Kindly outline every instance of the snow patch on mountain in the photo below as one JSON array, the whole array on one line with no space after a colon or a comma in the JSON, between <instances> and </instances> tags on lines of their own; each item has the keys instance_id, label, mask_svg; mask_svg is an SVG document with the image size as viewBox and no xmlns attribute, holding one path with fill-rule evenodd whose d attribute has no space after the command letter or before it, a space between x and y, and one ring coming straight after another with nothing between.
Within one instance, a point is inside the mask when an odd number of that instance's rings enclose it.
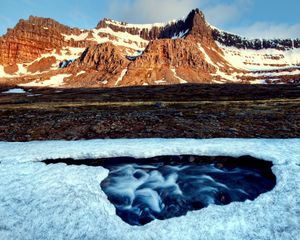
<instances>
[{"instance_id":1,"label":"snow patch on mountain","mask_svg":"<svg viewBox=\"0 0 300 240\"><path fill-rule=\"evenodd\" d=\"M18 86L29 87L60 87L64 85L64 79L68 77L72 76L72 74L59 74L55 76L52 76L49 80L39 81L33 81L25 84L21 84Z\"/></svg>"},{"instance_id":2,"label":"snow patch on mountain","mask_svg":"<svg viewBox=\"0 0 300 240\"><path fill-rule=\"evenodd\" d=\"M201 45L202 44L198 44L199 49L202 54L204 55L205 59L205 61L216 68L216 73L212 74L211 75L211 76L216 77L220 77L221 79L221 81L214 79L212 80L216 83L223 83L223 81L228 81L237 82L241 81L237 78L237 74L236 73L228 74L224 72L221 70L219 65L214 63L211 59L210 57L205 50Z\"/></svg>"},{"instance_id":3,"label":"snow patch on mountain","mask_svg":"<svg viewBox=\"0 0 300 240\"><path fill-rule=\"evenodd\" d=\"M87 38L89 33L87 31L86 33L82 33L79 35L73 35L75 34L70 35L62 34L63 35L65 40L68 41L73 39L75 41L82 41L86 39Z\"/></svg>"},{"instance_id":4,"label":"snow patch on mountain","mask_svg":"<svg viewBox=\"0 0 300 240\"><path fill-rule=\"evenodd\" d=\"M164 79L160 79L162 80L157 80L156 79L155 84L161 85L159 84L165 84L166 82L166 80Z\"/></svg>"},{"instance_id":5,"label":"snow patch on mountain","mask_svg":"<svg viewBox=\"0 0 300 240\"><path fill-rule=\"evenodd\" d=\"M107 42L111 42L115 45L124 47L132 49L136 51L139 50L139 51L143 51L149 42L138 35L133 35L127 32L116 32L111 29L111 28L108 27L106 28L93 29L93 39L89 38L89 40L93 40L95 41L99 44ZM103 36L103 34L105 34L108 36Z\"/></svg>"},{"instance_id":6,"label":"snow patch on mountain","mask_svg":"<svg viewBox=\"0 0 300 240\"><path fill-rule=\"evenodd\" d=\"M87 72L85 71L81 71L77 73L76 76L82 75L83 74Z\"/></svg>"},{"instance_id":7,"label":"snow patch on mountain","mask_svg":"<svg viewBox=\"0 0 300 240\"><path fill-rule=\"evenodd\" d=\"M174 77L178 79L180 84L185 84L189 82L185 80L178 76L175 68L171 68L172 73L173 71Z\"/></svg>"},{"instance_id":8,"label":"snow patch on mountain","mask_svg":"<svg viewBox=\"0 0 300 240\"><path fill-rule=\"evenodd\" d=\"M184 31L180 31L179 33L175 33L172 37L173 40L181 38L184 38L190 30L188 29Z\"/></svg>"},{"instance_id":9,"label":"snow patch on mountain","mask_svg":"<svg viewBox=\"0 0 300 240\"><path fill-rule=\"evenodd\" d=\"M300 75L300 70L294 69L290 70L292 71L284 71L268 72L252 72L244 74L245 76L260 77L270 77L287 76Z\"/></svg>"},{"instance_id":10,"label":"snow patch on mountain","mask_svg":"<svg viewBox=\"0 0 300 240\"><path fill-rule=\"evenodd\" d=\"M117 80L115 84L115 86L118 86L121 81L122 81L128 70L128 68L124 68L126 69L122 70L121 74Z\"/></svg>"},{"instance_id":11,"label":"snow patch on mountain","mask_svg":"<svg viewBox=\"0 0 300 240\"><path fill-rule=\"evenodd\" d=\"M112 25L123 28L131 28L143 30L144 29L150 30L155 27L157 28L161 28L167 26L167 25L171 25L177 22L179 20L172 20L168 22L162 23L144 24L131 24L117 21L109 19L110 20L106 19L105 22L106 24L111 25Z\"/></svg>"},{"instance_id":12,"label":"snow patch on mountain","mask_svg":"<svg viewBox=\"0 0 300 240\"><path fill-rule=\"evenodd\" d=\"M300 49L279 50L275 49L263 49L259 50L247 49L240 49L233 47L228 47L221 44L217 42L217 43L224 53L224 57L233 67L238 68L245 70L251 71L268 70L274 70L289 67L296 66L300 66Z\"/></svg>"}]
</instances>

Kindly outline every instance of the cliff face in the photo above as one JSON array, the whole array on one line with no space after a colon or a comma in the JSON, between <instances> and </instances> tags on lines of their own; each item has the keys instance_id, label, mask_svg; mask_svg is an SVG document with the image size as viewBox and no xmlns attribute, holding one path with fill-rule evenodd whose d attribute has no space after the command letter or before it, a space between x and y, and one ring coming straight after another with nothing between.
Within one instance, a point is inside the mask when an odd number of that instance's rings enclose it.
<instances>
[{"instance_id":1,"label":"cliff face","mask_svg":"<svg viewBox=\"0 0 300 240\"><path fill-rule=\"evenodd\" d=\"M105 19L101 20L95 29L83 30L66 26L48 18L31 17L27 20L20 20L16 27L8 30L6 34L0 38L0 78L4 78L5 82L24 83L38 79L46 79L59 74L69 75L63 85L67 87L87 86L104 87L189 83L224 83L228 82L247 83L268 83L297 82L300 78L300 40L261 40L257 39L249 40L236 35L224 32L213 27L206 22L204 14L196 8L184 19L163 24L131 24Z\"/></svg>"},{"instance_id":2,"label":"cliff face","mask_svg":"<svg viewBox=\"0 0 300 240\"><path fill-rule=\"evenodd\" d=\"M117 69L123 66L128 64L129 60L127 60L118 47L114 46L112 43L108 42L103 44L98 45L87 48L81 56L77 60L73 65L74 66L87 68L99 71L106 71L110 73L114 73Z\"/></svg>"},{"instance_id":3,"label":"cliff face","mask_svg":"<svg viewBox=\"0 0 300 240\"><path fill-rule=\"evenodd\" d=\"M219 29L213 29L212 34L215 41L217 41L222 44L229 47L235 47L241 49L250 49L254 50L271 49L285 50L295 48L300 48L300 39L275 39L271 40L261 39L255 39L251 40L241 37L237 35L218 30Z\"/></svg>"},{"instance_id":4,"label":"cliff face","mask_svg":"<svg viewBox=\"0 0 300 240\"><path fill-rule=\"evenodd\" d=\"M116 32L125 32L129 33L133 35L137 35L146 40L151 40L156 39L158 38L163 27L161 26L150 25L146 27L142 25L134 24L126 24L128 23L114 21L110 19L105 18L99 22L96 28L97 29L105 28L109 28Z\"/></svg>"},{"instance_id":5,"label":"cliff face","mask_svg":"<svg viewBox=\"0 0 300 240\"><path fill-rule=\"evenodd\" d=\"M148 85L159 84L175 84L191 82L200 82L198 83L210 82L210 73L214 73L216 71L215 67L207 63L204 56L200 53L197 43L186 39L178 39L174 40L166 39L161 39L150 42L143 55L138 58L129 65L127 74L121 84L126 85L133 81L135 85L148 84Z\"/></svg>"},{"instance_id":6,"label":"cliff face","mask_svg":"<svg viewBox=\"0 0 300 240\"><path fill-rule=\"evenodd\" d=\"M116 32L125 32L129 33L133 35L138 35L142 38L149 41L159 39L164 39L175 38L181 34L184 35L188 35L188 34L196 36L202 40L211 40L211 30L207 24L203 13L199 9L195 9L190 12L186 19L171 22L164 24L130 24L123 22L119 22L109 19L104 19L99 22L96 29L109 28Z\"/></svg>"},{"instance_id":7,"label":"cliff face","mask_svg":"<svg viewBox=\"0 0 300 240\"><path fill-rule=\"evenodd\" d=\"M47 53L51 52L56 49L60 49L64 46L68 45L74 47L85 47L86 44L83 42L66 42L62 34L79 34L81 30L68 27L61 24L51 19L47 18L40 18L31 16L28 20L20 20L16 27L8 30L8 31L4 36L0 38L0 64L8 65L18 63L28 62L32 61L41 56L41 54Z\"/></svg>"}]
</instances>

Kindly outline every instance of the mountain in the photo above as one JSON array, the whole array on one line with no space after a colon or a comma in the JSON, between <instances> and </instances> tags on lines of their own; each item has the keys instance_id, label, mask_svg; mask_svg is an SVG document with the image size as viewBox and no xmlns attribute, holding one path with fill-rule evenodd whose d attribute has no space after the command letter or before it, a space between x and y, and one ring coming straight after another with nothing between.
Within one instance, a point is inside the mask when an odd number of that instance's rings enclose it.
<instances>
[{"instance_id":1,"label":"mountain","mask_svg":"<svg viewBox=\"0 0 300 240\"><path fill-rule=\"evenodd\" d=\"M296 83L300 81L300 39L276 39L272 40L258 39L250 40L237 35L220 30L207 23L203 13L197 9L191 11L185 19L161 24L130 24L109 19L104 19L99 22L95 29L83 29L73 28L63 25L52 19L31 16L28 20L22 20L12 29L8 29L7 33L0 38L0 83L25 86L50 87L110 87L140 85L178 84L191 83Z\"/></svg>"}]
</instances>

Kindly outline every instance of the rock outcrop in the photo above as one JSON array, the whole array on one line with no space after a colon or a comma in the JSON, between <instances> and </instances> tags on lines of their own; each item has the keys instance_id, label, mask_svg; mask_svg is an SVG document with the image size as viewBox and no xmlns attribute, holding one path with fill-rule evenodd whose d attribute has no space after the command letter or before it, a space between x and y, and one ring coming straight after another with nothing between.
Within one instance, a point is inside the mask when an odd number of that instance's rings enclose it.
<instances>
[{"instance_id":1,"label":"rock outcrop","mask_svg":"<svg viewBox=\"0 0 300 240\"><path fill-rule=\"evenodd\" d=\"M52 65L56 63L56 58L52 56L50 57L43 58L40 60L38 60L34 62L30 65L28 66L27 70L32 73L41 72L48 70L52 67Z\"/></svg>"},{"instance_id":2,"label":"rock outcrop","mask_svg":"<svg viewBox=\"0 0 300 240\"><path fill-rule=\"evenodd\" d=\"M300 39L274 39L270 40L264 39L254 39L250 40L237 35L218 30L219 29L213 29L212 33L214 40L215 40L222 44L226 46L239 48L240 49L250 49L255 50L268 49L272 49L285 50L295 48L300 48Z\"/></svg>"},{"instance_id":3,"label":"rock outcrop","mask_svg":"<svg viewBox=\"0 0 300 240\"><path fill-rule=\"evenodd\" d=\"M99 71L106 71L109 73L113 73L124 66L125 65L126 66L129 62L125 56L122 53L118 47L109 42L106 43L102 44L101 44L87 48L81 56L77 60L74 64L76 66L80 67L87 68Z\"/></svg>"},{"instance_id":4,"label":"rock outcrop","mask_svg":"<svg viewBox=\"0 0 300 240\"><path fill-rule=\"evenodd\" d=\"M136 85L147 84L152 85L157 83L174 84L193 82L200 82L198 83L210 82L210 74L216 71L215 67L209 64L205 61L205 57L199 50L197 43L186 39L178 39L174 40L168 39L153 40L146 49L143 55L142 55L129 65L127 74L122 83L124 85L128 85L131 81Z\"/></svg>"},{"instance_id":5,"label":"rock outcrop","mask_svg":"<svg viewBox=\"0 0 300 240\"><path fill-rule=\"evenodd\" d=\"M28 62L32 61L39 57L44 53L50 53L55 49L59 49L67 45L62 34L68 34L77 33L81 31L78 29L73 29L63 25L51 19L47 18L40 18L31 16L28 20L20 20L16 27L8 30L8 31L4 36L0 38L0 64L8 65L10 64ZM70 43L73 47L80 45L80 43Z\"/></svg>"}]
</instances>

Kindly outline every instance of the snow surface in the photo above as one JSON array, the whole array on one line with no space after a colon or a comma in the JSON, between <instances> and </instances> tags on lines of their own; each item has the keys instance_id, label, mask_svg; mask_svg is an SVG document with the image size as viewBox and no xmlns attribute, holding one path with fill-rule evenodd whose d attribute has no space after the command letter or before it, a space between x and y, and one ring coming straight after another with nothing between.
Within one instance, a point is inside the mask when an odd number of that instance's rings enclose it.
<instances>
[{"instance_id":1,"label":"snow surface","mask_svg":"<svg viewBox=\"0 0 300 240\"><path fill-rule=\"evenodd\" d=\"M104 85L107 85L108 83L108 81L107 80L103 80L100 82Z\"/></svg>"},{"instance_id":2,"label":"snow surface","mask_svg":"<svg viewBox=\"0 0 300 240\"><path fill-rule=\"evenodd\" d=\"M163 84L167 82L163 79L159 80L156 80L155 83L158 84Z\"/></svg>"},{"instance_id":3,"label":"snow surface","mask_svg":"<svg viewBox=\"0 0 300 240\"><path fill-rule=\"evenodd\" d=\"M4 66L0 65L0 77L4 77L2 78L9 76L4 70Z\"/></svg>"},{"instance_id":4,"label":"snow surface","mask_svg":"<svg viewBox=\"0 0 300 240\"><path fill-rule=\"evenodd\" d=\"M126 69L122 70L121 74L117 80L115 84L115 86L119 86L117 85L122 81L128 70L128 68L124 68Z\"/></svg>"},{"instance_id":5,"label":"snow surface","mask_svg":"<svg viewBox=\"0 0 300 240\"><path fill-rule=\"evenodd\" d=\"M4 94L23 94L27 92L23 89L19 88L14 88L12 89L7 90L9 91L1 92Z\"/></svg>"},{"instance_id":6,"label":"snow surface","mask_svg":"<svg viewBox=\"0 0 300 240\"><path fill-rule=\"evenodd\" d=\"M4 66L0 65L0 79L1 77L6 78L10 78L19 77L25 75L35 75L40 74L40 72L32 73L27 71L27 68L22 64L17 64L18 68L18 71L12 74L9 74L4 71ZM38 60L36 60L28 64L26 64L27 66L30 65L36 61ZM39 60L42 58L37 59Z\"/></svg>"},{"instance_id":7,"label":"snow surface","mask_svg":"<svg viewBox=\"0 0 300 240\"><path fill-rule=\"evenodd\" d=\"M300 70L298 69L292 69L292 71L288 71L272 72L252 72L244 74L245 76L262 77L270 77L287 76L300 75Z\"/></svg>"},{"instance_id":8,"label":"snow surface","mask_svg":"<svg viewBox=\"0 0 300 240\"><path fill-rule=\"evenodd\" d=\"M216 68L216 73L214 74L210 74L213 76L217 76L221 77L222 80L236 82L240 81L236 76L238 75L234 74L229 75L226 73L220 70L220 67L212 61L210 57L202 46L198 43L199 50L204 54L205 60L208 63ZM214 80L212 80L216 83L223 83L222 81Z\"/></svg>"},{"instance_id":9,"label":"snow surface","mask_svg":"<svg viewBox=\"0 0 300 240\"><path fill-rule=\"evenodd\" d=\"M240 49L233 47L228 47L216 42L223 51L225 59L230 63L233 67L251 71L267 70L271 70L280 69L279 65L283 67L294 66L300 66L300 49L296 48L288 50L266 49L259 50L245 49Z\"/></svg>"},{"instance_id":10,"label":"snow surface","mask_svg":"<svg viewBox=\"0 0 300 240\"><path fill-rule=\"evenodd\" d=\"M57 74L59 75L51 76L49 80L41 81L33 81L25 84L21 84L18 86L31 87L60 87L64 85L64 78L70 77L73 74Z\"/></svg>"},{"instance_id":11,"label":"snow surface","mask_svg":"<svg viewBox=\"0 0 300 240\"><path fill-rule=\"evenodd\" d=\"M233 240L248 239L283 239L288 240L297 239L300 234L300 139L273 140L257 139L209 139L205 140L185 139L123 139L119 140L63 141L48 141L19 143L0 142L0 239L10 240L27 239L143 239L212 239L216 240L227 239ZM172 154L190 154L216 156L220 155L236 157L246 155L273 161L274 165L272 169L277 178L277 186L271 191L261 195L254 201L248 201L241 203L232 203L226 206L219 206L213 205L198 211L190 212L185 216L162 221L156 220L147 225L140 227L133 227L122 221L115 213L115 208L109 201L100 187L100 183L108 174L108 170L101 167L75 166L68 166L64 164L46 165L38 161L49 158L73 158L78 159L104 157L129 156L136 157L149 157Z\"/></svg>"},{"instance_id":12,"label":"snow surface","mask_svg":"<svg viewBox=\"0 0 300 240\"><path fill-rule=\"evenodd\" d=\"M86 33L82 33L79 35L70 34L72 35L61 34L63 35L65 40L68 41L72 39L75 41L82 41L86 39L88 37L89 33L87 31Z\"/></svg>"},{"instance_id":13,"label":"snow surface","mask_svg":"<svg viewBox=\"0 0 300 240\"><path fill-rule=\"evenodd\" d=\"M171 68L172 73L173 71L174 77L178 79L180 84L184 84L189 82L185 80L178 76L175 68Z\"/></svg>"},{"instance_id":14,"label":"snow surface","mask_svg":"<svg viewBox=\"0 0 300 240\"><path fill-rule=\"evenodd\" d=\"M106 27L108 28L93 29L92 36L93 34L93 38L89 40L93 40L95 41L99 44L109 42L113 43L114 45L121 46L129 48L136 50L143 51L145 47L149 42L138 35L133 35L127 32L116 32L111 29L112 28ZM112 40L108 37L101 37L99 34L103 33L106 34L113 36L117 39Z\"/></svg>"},{"instance_id":15,"label":"snow surface","mask_svg":"<svg viewBox=\"0 0 300 240\"><path fill-rule=\"evenodd\" d=\"M9 74L5 73L4 68L1 64L0 67L0 77L6 78L10 78L19 77L24 75L31 76L37 75L43 73L43 72L38 72L32 73L27 71L27 66L29 66L38 61L39 61L44 58L52 57L52 56L56 58L56 63L54 64L53 65L51 69L53 70L58 69L58 66L60 62L67 60L72 60L76 59L84 52L85 48L64 47L63 48L59 55L54 49L53 51L49 53L43 54L38 58L31 62L24 64L17 64L18 68L17 72L13 74ZM44 71L44 72L48 72L48 70Z\"/></svg>"},{"instance_id":16,"label":"snow surface","mask_svg":"<svg viewBox=\"0 0 300 240\"><path fill-rule=\"evenodd\" d=\"M87 72L85 71L81 71L77 73L76 76L82 75L83 74Z\"/></svg>"},{"instance_id":17,"label":"snow surface","mask_svg":"<svg viewBox=\"0 0 300 240\"><path fill-rule=\"evenodd\" d=\"M164 27L168 25L170 25L180 20L173 20L168 22L162 23L144 24L135 24L123 23L118 21L112 20L106 20L105 22L108 24L113 25L124 28L135 28L143 30L141 29L146 29L150 30L155 27L159 28Z\"/></svg>"}]
</instances>

